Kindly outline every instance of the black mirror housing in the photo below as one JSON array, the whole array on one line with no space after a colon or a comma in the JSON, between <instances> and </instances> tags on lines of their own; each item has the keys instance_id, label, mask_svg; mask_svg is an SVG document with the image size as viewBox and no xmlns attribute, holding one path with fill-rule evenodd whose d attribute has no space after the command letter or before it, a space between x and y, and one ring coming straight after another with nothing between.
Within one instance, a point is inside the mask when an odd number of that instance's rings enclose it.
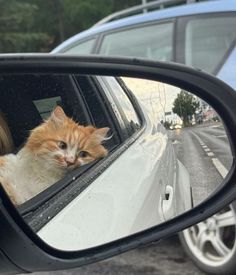
<instances>
[{"instance_id":1,"label":"black mirror housing","mask_svg":"<svg viewBox=\"0 0 236 275\"><path fill-rule=\"evenodd\" d=\"M61 251L49 246L40 239L24 221L9 199L4 189L0 186L0 217L1 221L0 234L0 273L12 274L21 272L46 271L73 268L107 258L151 242L157 241L173 234L203 220L212 215L233 201L236 197L236 189L235 184L236 180L235 163L236 133L236 118L235 114L236 98L236 92L230 87L218 79L200 70L172 63L156 62L139 59L87 56L78 57L55 55L1 55L0 60L0 74L40 73L44 74L78 74L116 76L135 77L160 81L186 89L211 104L221 117L227 132L233 157L233 165L221 186L205 201L194 208L181 215L166 222L130 236L94 248L78 251Z\"/></svg>"}]
</instances>

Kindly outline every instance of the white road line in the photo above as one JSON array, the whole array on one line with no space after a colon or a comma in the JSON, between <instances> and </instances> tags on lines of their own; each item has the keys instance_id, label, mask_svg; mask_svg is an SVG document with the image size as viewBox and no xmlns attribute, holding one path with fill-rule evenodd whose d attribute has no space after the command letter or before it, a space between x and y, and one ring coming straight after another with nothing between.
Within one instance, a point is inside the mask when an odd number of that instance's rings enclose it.
<instances>
[{"instance_id":1,"label":"white road line","mask_svg":"<svg viewBox=\"0 0 236 275\"><path fill-rule=\"evenodd\" d=\"M218 128L222 127L223 129L225 128L221 125L214 125L209 128Z\"/></svg>"},{"instance_id":2,"label":"white road line","mask_svg":"<svg viewBox=\"0 0 236 275\"><path fill-rule=\"evenodd\" d=\"M218 158L212 158L212 161L216 168L223 178L225 178L228 173L228 171L225 167L220 161Z\"/></svg>"},{"instance_id":3,"label":"white road line","mask_svg":"<svg viewBox=\"0 0 236 275\"><path fill-rule=\"evenodd\" d=\"M221 162L219 159L214 157L214 153L210 151L210 150L206 145L202 145L203 142L202 142L201 138L197 135L195 133L195 135L198 139L200 144L209 157L213 157L211 158L213 163L217 170L224 179L228 173L229 172Z\"/></svg>"},{"instance_id":4,"label":"white road line","mask_svg":"<svg viewBox=\"0 0 236 275\"><path fill-rule=\"evenodd\" d=\"M215 137L222 138L227 138L227 135L225 134L221 135L219 135Z\"/></svg>"}]
</instances>

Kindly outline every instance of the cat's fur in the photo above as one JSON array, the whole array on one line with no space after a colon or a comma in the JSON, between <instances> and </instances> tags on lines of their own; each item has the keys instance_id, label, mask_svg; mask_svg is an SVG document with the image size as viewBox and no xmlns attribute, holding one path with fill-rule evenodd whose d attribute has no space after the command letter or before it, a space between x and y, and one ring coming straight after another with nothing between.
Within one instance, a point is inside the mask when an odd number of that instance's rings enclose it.
<instances>
[{"instance_id":1,"label":"cat's fur","mask_svg":"<svg viewBox=\"0 0 236 275\"><path fill-rule=\"evenodd\" d=\"M14 203L18 205L28 200L44 190L62 178L66 173L69 170L103 157L107 155L107 151L101 143L106 137L109 128L102 128L98 129L91 126L86 127L79 125L71 119L67 117L61 107L56 107L49 119L31 131L31 133L24 147L16 154L10 154L0 157L0 181Z\"/></svg>"}]
</instances>

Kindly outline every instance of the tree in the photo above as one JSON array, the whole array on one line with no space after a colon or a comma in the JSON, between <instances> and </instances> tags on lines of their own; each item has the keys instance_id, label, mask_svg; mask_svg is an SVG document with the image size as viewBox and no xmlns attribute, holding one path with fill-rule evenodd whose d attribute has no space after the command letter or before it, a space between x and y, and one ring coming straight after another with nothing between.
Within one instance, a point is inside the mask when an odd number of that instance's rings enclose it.
<instances>
[{"instance_id":1,"label":"tree","mask_svg":"<svg viewBox=\"0 0 236 275\"><path fill-rule=\"evenodd\" d=\"M173 104L174 108L173 106L172 111L178 115L183 120L183 124L184 126L188 126L190 125L190 121L193 115L199 107L199 103L195 97L190 93L183 90L181 90L181 91L177 96Z\"/></svg>"},{"instance_id":2,"label":"tree","mask_svg":"<svg viewBox=\"0 0 236 275\"><path fill-rule=\"evenodd\" d=\"M13 0L4 1L6 0L0 0L0 52L20 52L39 51L42 45L46 43L49 37L45 32L38 32L33 29L33 25L37 11L37 6L29 2L24 2Z\"/></svg>"},{"instance_id":3,"label":"tree","mask_svg":"<svg viewBox=\"0 0 236 275\"><path fill-rule=\"evenodd\" d=\"M61 2L61 9L63 13L64 25L65 33L65 37L70 37L75 34L79 32L87 29L91 27L100 20L114 12L136 5L140 4L142 2L139 0L101 0L97 1L93 0L56 0Z\"/></svg>"},{"instance_id":4,"label":"tree","mask_svg":"<svg viewBox=\"0 0 236 275\"><path fill-rule=\"evenodd\" d=\"M114 12L136 5L141 4L141 0L101 0L97 1L93 0L12 0L0 0L0 52L4 53L9 52L48 52L69 37L89 28L101 19Z\"/></svg>"},{"instance_id":5,"label":"tree","mask_svg":"<svg viewBox=\"0 0 236 275\"><path fill-rule=\"evenodd\" d=\"M56 46L69 37L93 26L97 21L114 12L131 6L140 4L142 0L98 0L40 0L0 0L0 52L4 53L9 52L49 52Z\"/></svg>"}]
</instances>

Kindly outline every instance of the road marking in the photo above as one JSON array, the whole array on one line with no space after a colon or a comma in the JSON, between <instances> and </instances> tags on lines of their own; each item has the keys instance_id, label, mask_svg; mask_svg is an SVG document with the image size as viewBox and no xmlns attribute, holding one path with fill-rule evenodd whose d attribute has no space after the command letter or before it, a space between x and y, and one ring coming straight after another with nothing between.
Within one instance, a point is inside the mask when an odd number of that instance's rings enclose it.
<instances>
[{"instance_id":1,"label":"road marking","mask_svg":"<svg viewBox=\"0 0 236 275\"><path fill-rule=\"evenodd\" d=\"M212 158L212 161L216 168L223 178L225 178L228 173L228 171L225 167L220 161L218 158Z\"/></svg>"},{"instance_id":2,"label":"road marking","mask_svg":"<svg viewBox=\"0 0 236 275\"><path fill-rule=\"evenodd\" d=\"M225 128L221 126L223 125L214 125L210 127L213 128L220 128L220 127L224 129Z\"/></svg>"},{"instance_id":3,"label":"road marking","mask_svg":"<svg viewBox=\"0 0 236 275\"><path fill-rule=\"evenodd\" d=\"M225 178L229 171L228 171L218 158L214 157L215 156L213 152L211 152L211 150L205 145L201 145L204 144L200 137L195 133L194 134L197 138L200 144L208 156L212 158L211 159L215 167L219 173L223 178Z\"/></svg>"},{"instance_id":4,"label":"road marking","mask_svg":"<svg viewBox=\"0 0 236 275\"><path fill-rule=\"evenodd\" d=\"M215 137L222 138L227 138L227 135L225 134L221 135L219 135Z\"/></svg>"}]
</instances>

